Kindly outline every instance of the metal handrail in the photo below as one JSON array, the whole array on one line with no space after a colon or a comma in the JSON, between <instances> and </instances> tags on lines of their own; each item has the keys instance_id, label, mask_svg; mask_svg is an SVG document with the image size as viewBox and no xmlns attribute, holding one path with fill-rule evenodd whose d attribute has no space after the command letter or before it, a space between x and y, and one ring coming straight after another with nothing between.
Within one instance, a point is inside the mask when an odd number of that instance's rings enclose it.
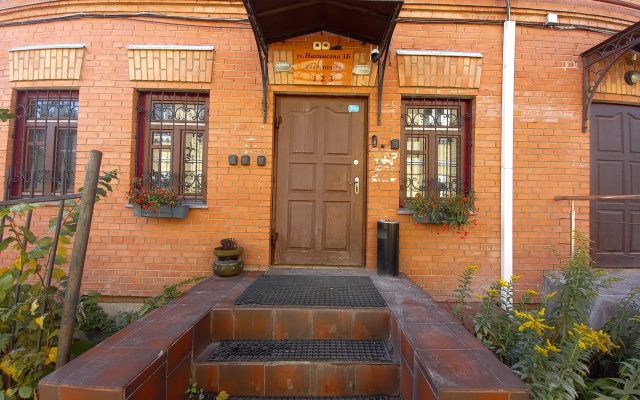
<instances>
[{"instance_id":1,"label":"metal handrail","mask_svg":"<svg viewBox=\"0 0 640 400\"><path fill-rule=\"evenodd\" d=\"M585 201L604 201L627 200L640 200L640 195L587 195L583 196L575 195L568 196L557 196L553 199L557 201L563 200L578 201L584 200Z\"/></svg>"},{"instance_id":2,"label":"metal handrail","mask_svg":"<svg viewBox=\"0 0 640 400\"><path fill-rule=\"evenodd\" d=\"M557 201L568 200L570 203L570 254L572 257L575 253L575 232L576 224L575 201L613 201L636 200L640 200L640 195L574 195L564 196L555 196L553 200Z\"/></svg>"}]
</instances>

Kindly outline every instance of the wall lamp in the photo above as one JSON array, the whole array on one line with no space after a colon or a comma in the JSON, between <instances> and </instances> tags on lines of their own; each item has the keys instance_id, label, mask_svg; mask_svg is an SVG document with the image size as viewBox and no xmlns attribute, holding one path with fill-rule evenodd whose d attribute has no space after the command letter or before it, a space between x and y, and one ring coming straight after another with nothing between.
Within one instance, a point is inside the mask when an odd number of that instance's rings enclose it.
<instances>
[{"instance_id":1,"label":"wall lamp","mask_svg":"<svg viewBox=\"0 0 640 400\"><path fill-rule=\"evenodd\" d=\"M632 70L625 73L624 78L625 82L629 85L634 85L640 81L640 72L636 70Z\"/></svg>"}]
</instances>

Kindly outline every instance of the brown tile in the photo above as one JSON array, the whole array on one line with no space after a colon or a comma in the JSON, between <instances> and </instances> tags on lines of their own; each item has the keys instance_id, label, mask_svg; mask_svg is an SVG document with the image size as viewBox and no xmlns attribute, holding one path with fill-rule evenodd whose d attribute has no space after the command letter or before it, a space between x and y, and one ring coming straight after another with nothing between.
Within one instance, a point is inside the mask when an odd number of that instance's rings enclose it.
<instances>
[{"instance_id":1,"label":"brown tile","mask_svg":"<svg viewBox=\"0 0 640 400\"><path fill-rule=\"evenodd\" d=\"M272 339L273 335L273 314L271 309L234 309L234 339L263 339L265 340Z\"/></svg>"},{"instance_id":2,"label":"brown tile","mask_svg":"<svg viewBox=\"0 0 640 400\"><path fill-rule=\"evenodd\" d=\"M59 391L61 399L86 400L124 400L123 394L121 389L108 389L93 387L78 387L61 385Z\"/></svg>"},{"instance_id":3,"label":"brown tile","mask_svg":"<svg viewBox=\"0 0 640 400\"><path fill-rule=\"evenodd\" d=\"M389 312L386 310L355 310L353 314L352 333L351 338L355 340L389 340L390 336L390 321Z\"/></svg>"},{"instance_id":4,"label":"brown tile","mask_svg":"<svg viewBox=\"0 0 640 400\"><path fill-rule=\"evenodd\" d=\"M208 313L193 325L193 354L194 358L198 356L211 342L211 313Z\"/></svg>"},{"instance_id":5,"label":"brown tile","mask_svg":"<svg viewBox=\"0 0 640 400\"><path fill-rule=\"evenodd\" d=\"M408 340L404 332L401 329L400 333L401 353L404 360L405 360L411 371L413 374L414 358L414 349L412 345Z\"/></svg>"},{"instance_id":6,"label":"brown tile","mask_svg":"<svg viewBox=\"0 0 640 400\"><path fill-rule=\"evenodd\" d=\"M162 365L155 371L138 387L132 391L125 387L125 395L126 400L138 400L161 399L167 399L167 378L166 365ZM131 392L131 395L127 394Z\"/></svg>"},{"instance_id":7,"label":"brown tile","mask_svg":"<svg viewBox=\"0 0 640 400\"><path fill-rule=\"evenodd\" d=\"M462 389L483 391L499 389L504 389L503 385L491 371L479 360L476 357L472 351L452 350L416 350L417 362L425 376L428 370L431 385L437 387L437 390L458 390Z\"/></svg>"},{"instance_id":8,"label":"brown tile","mask_svg":"<svg viewBox=\"0 0 640 400\"><path fill-rule=\"evenodd\" d=\"M59 384L57 383L44 382L40 381L38 385L38 390L39 398L45 400L60 400L59 393Z\"/></svg>"},{"instance_id":9,"label":"brown tile","mask_svg":"<svg viewBox=\"0 0 640 400\"><path fill-rule=\"evenodd\" d=\"M485 348L482 350L474 350L473 353L476 359L480 361L503 385L505 388L522 391L527 390L527 387L515 373L508 367L501 362L495 355Z\"/></svg>"},{"instance_id":10,"label":"brown tile","mask_svg":"<svg viewBox=\"0 0 640 400\"><path fill-rule=\"evenodd\" d=\"M190 384L191 372L191 356L189 355L180 362L173 372L169 373L167 377L166 392L167 390L167 399L176 400L187 400L188 396L185 392L188 388Z\"/></svg>"},{"instance_id":11,"label":"brown tile","mask_svg":"<svg viewBox=\"0 0 640 400\"><path fill-rule=\"evenodd\" d=\"M204 304L178 304L171 307L170 311L162 314L154 319L153 322L168 323L180 323L191 326L201 319L206 314L210 314L211 307Z\"/></svg>"},{"instance_id":12,"label":"brown tile","mask_svg":"<svg viewBox=\"0 0 640 400\"><path fill-rule=\"evenodd\" d=\"M355 366L351 365L337 364L329 364L320 363L312 365L311 388L311 392L319 396L353 396L355 392Z\"/></svg>"},{"instance_id":13,"label":"brown tile","mask_svg":"<svg viewBox=\"0 0 640 400\"><path fill-rule=\"evenodd\" d=\"M147 325L148 322L143 322L139 320L127 326L106 339L97 345L96 347L112 347L116 346L120 342L128 338L135 333L140 329Z\"/></svg>"},{"instance_id":14,"label":"brown tile","mask_svg":"<svg viewBox=\"0 0 640 400\"><path fill-rule=\"evenodd\" d=\"M461 324L447 324L447 326L452 333L470 350L486 350L486 347Z\"/></svg>"},{"instance_id":15,"label":"brown tile","mask_svg":"<svg viewBox=\"0 0 640 400\"><path fill-rule=\"evenodd\" d=\"M61 368L44 377L40 380L40 384L58 384L79 371L86 369L87 365L93 362L97 358L99 357L110 349L109 347L94 347L78 357L72 360Z\"/></svg>"},{"instance_id":16,"label":"brown tile","mask_svg":"<svg viewBox=\"0 0 640 400\"><path fill-rule=\"evenodd\" d=\"M356 395L374 395L378 394L399 395L399 369L397 365L391 364L368 365L364 364L360 364L355 366L355 373L356 381L355 391Z\"/></svg>"},{"instance_id":17,"label":"brown tile","mask_svg":"<svg viewBox=\"0 0 640 400\"><path fill-rule=\"evenodd\" d=\"M315 339L351 339L352 323L352 315L350 310L313 310L313 333Z\"/></svg>"},{"instance_id":18,"label":"brown tile","mask_svg":"<svg viewBox=\"0 0 640 400\"><path fill-rule=\"evenodd\" d=\"M511 391L510 394L509 400L529 400L530 396L529 391Z\"/></svg>"},{"instance_id":19,"label":"brown tile","mask_svg":"<svg viewBox=\"0 0 640 400\"><path fill-rule=\"evenodd\" d=\"M414 382L414 375L404 359L401 360L400 375L400 384L401 398L404 400L413 400Z\"/></svg>"},{"instance_id":20,"label":"brown tile","mask_svg":"<svg viewBox=\"0 0 640 400\"><path fill-rule=\"evenodd\" d=\"M83 368L79 369L73 374L67 377L62 383L69 386L93 386L108 389L112 388L120 390L126 386L133 391L163 365L166 369L166 351L146 348L110 348L106 352L95 358Z\"/></svg>"},{"instance_id":21,"label":"brown tile","mask_svg":"<svg viewBox=\"0 0 640 400\"><path fill-rule=\"evenodd\" d=\"M171 374L184 357L191 357L193 352L193 330L191 329L186 332L177 340L169 346L168 351L168 373Z\"/></svg>"},{"instance_id":22,"label":"brown tile","mask_svg":"<svg viewBox=\"0 0 640 400\"><path fill-rule=\"evenodd\" d=\"M311 364L272 364L265 366L265 396L299 396L311 394L310 390L311 380Z\"/></svg>"},{"instance_id":23,"label":"brown tile","mask_svg":"<svg viewBox=\"0 0 640 400\"><path fill-rule=\"evenodd\" d=\"M276 309L274 312L274 339L278 340L291 339L312 339L313 337L312 310L304 309Z\"/></svg>"},{"instance_id":24,"label":"brown tile","mask_svg":"<svg viewBox=\"0 0 640 400\"><path fill-rule=\"evenodd\" d=\"M449 329L447 325L443 324L404 324L404 332L410 340L412 345L415 350L424 349L461 350L466 350L468 349Z\"/></svg>"},{"instance_id":25,"label":"brown tile","mask_svg":"<svg viewBox=\"0 0 640 400\"><path fill-rule=\"evenodd\" d=\"M260 396L264 395L264 380L265 370L264 365L252 364L221 364L219 367L219 389L238 396Z\"/></svg>"},{"instance_id":26,"label":"brown tile","mask_svg":"<svg viewBox=\"0 0 640 400\"><path fill-rule=\"evenodd\" d=\"M219 377L219 368L217 364L207 364L197 363L195 366L195 379L198 384L198 387L208 390L215 393L219 391L218 381Z\"/></svg>"},{"instance_id":27,"label":"brown tile","mask_svg":"<svg viewBox=\"0 0 640 400\"><path fill-rule=\"evenodd\" d=\"M190 324L176 323L161 323L155 322L146 325L125 339L113 346L115 348L142 348L165 349L169 348L172 344L181 338L186 332L190 332L192 329Z\"/></svg>"},{"instance_id":28,"label":"brown tile","mask_svg":"<svg viewBox=\"0 0 640 400\"><path fill-rule=\"evenodd\" d=\"M445 391L440 391L440 400L509 400L509 392L491 392L459 390L447 390Z\"/></svg>"},{"instance_id":29,"label":"brown tile","mask_svg":"<svg viewBox=\"0 0 640 400\"><path fill-rule=\"evenodd\" d=\"M211 340L214 341L230 340L233 339L233 309L213 309L211 312Z\"/></svg>"},{"instance_id":30,"label":"brown tile","mask_svg":"<svg viewBox=\"0 0 640 400\"><path fill-rule=\"evenodd\" d=\"M436 323L440 322L436 316L429 310L429 308L422 304L409 304L402 306L401 310L403 317L403 322L408 323Z\"/></svg>"},{"instance_id":31,"label":"brown tile","mask_svg":"<svg viewBox=\"0 0 640 400\"><path fill-rule=\"evenodd\" d=\"M429 382L425 376L423 372L416 368L416 377L414 383L414 389L415 399L424 400L439 400L435 393L437 390L436 388L432 388Z\"/></svg>"},{"instance_id":32,"label":"brown tile","mask_svg":"<svg viewBox=\"0 0 640 400\"><path fill-rule=\"evenodd\" d=\"M400 354L400 329L396 318L394 315L390 315L390 336L391 342L393 349L396 353Z\"/></svg>"}]
</instances>

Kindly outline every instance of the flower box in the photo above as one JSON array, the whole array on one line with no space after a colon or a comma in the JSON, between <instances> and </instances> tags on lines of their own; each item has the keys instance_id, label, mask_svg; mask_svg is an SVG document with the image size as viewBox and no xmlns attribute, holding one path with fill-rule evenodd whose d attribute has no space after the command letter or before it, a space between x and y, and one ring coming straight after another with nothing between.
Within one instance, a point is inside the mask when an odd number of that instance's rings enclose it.
<instances>
[{"instance_id":1,"label":"flower box","mask_svg":"<svg viewBox=\"0 0 640 400\"><path fill-rule=\"evenodd\" d=\"M446 221L447 221L447 215L443 213L437 211L433 217L429 214L422 216L414 215L413 218L416 223L423 224L440 224Z\"/></svg>"},{"instance_id":2,"label":"flower box","mask_svg":"<svg viewBox=\"0 0 640 400\"><path fill-rule=\"evenodd\" d=\"M187 217L190 207L189 205L162 205L155 211L151 209L143 209L141 205L137 204L133 204L134 216L141 217L164 218L178 218L182 219Z\"/></svg>"}]
</instances>

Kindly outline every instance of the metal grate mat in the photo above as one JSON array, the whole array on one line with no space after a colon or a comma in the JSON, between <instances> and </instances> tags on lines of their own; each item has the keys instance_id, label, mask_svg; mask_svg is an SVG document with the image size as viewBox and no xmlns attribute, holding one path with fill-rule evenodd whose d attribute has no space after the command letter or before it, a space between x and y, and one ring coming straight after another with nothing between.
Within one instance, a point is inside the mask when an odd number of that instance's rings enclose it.
<instances>
[{"instance_id":1,"label":"metal grate mat","mask_svg":"<svg viewBox=\"0 0 640 400\"><path fill-rule=\"evenodd\" d=\"M392 362L386 343L380 340L242 340L238 341L221 341L208 360L217 362L226 361L236 362L257 361L322 361L345 362L354 361L378 363Z\"/></svg>"},{"instance_id":2,"label":"metal grate mat","mask_svg":"<svg viewBox=\"0 0 640 400\"><path fill-rule=\"evenodd\" d=\"M253 304L264 305L299 306L324 307L356 308L360 307L364 308L371 307L379 308L386 307L386 303L369 276L324 276L302 275L262 275L247 288L235 302L235 305Z\"/></svg>"}]
</instances>

